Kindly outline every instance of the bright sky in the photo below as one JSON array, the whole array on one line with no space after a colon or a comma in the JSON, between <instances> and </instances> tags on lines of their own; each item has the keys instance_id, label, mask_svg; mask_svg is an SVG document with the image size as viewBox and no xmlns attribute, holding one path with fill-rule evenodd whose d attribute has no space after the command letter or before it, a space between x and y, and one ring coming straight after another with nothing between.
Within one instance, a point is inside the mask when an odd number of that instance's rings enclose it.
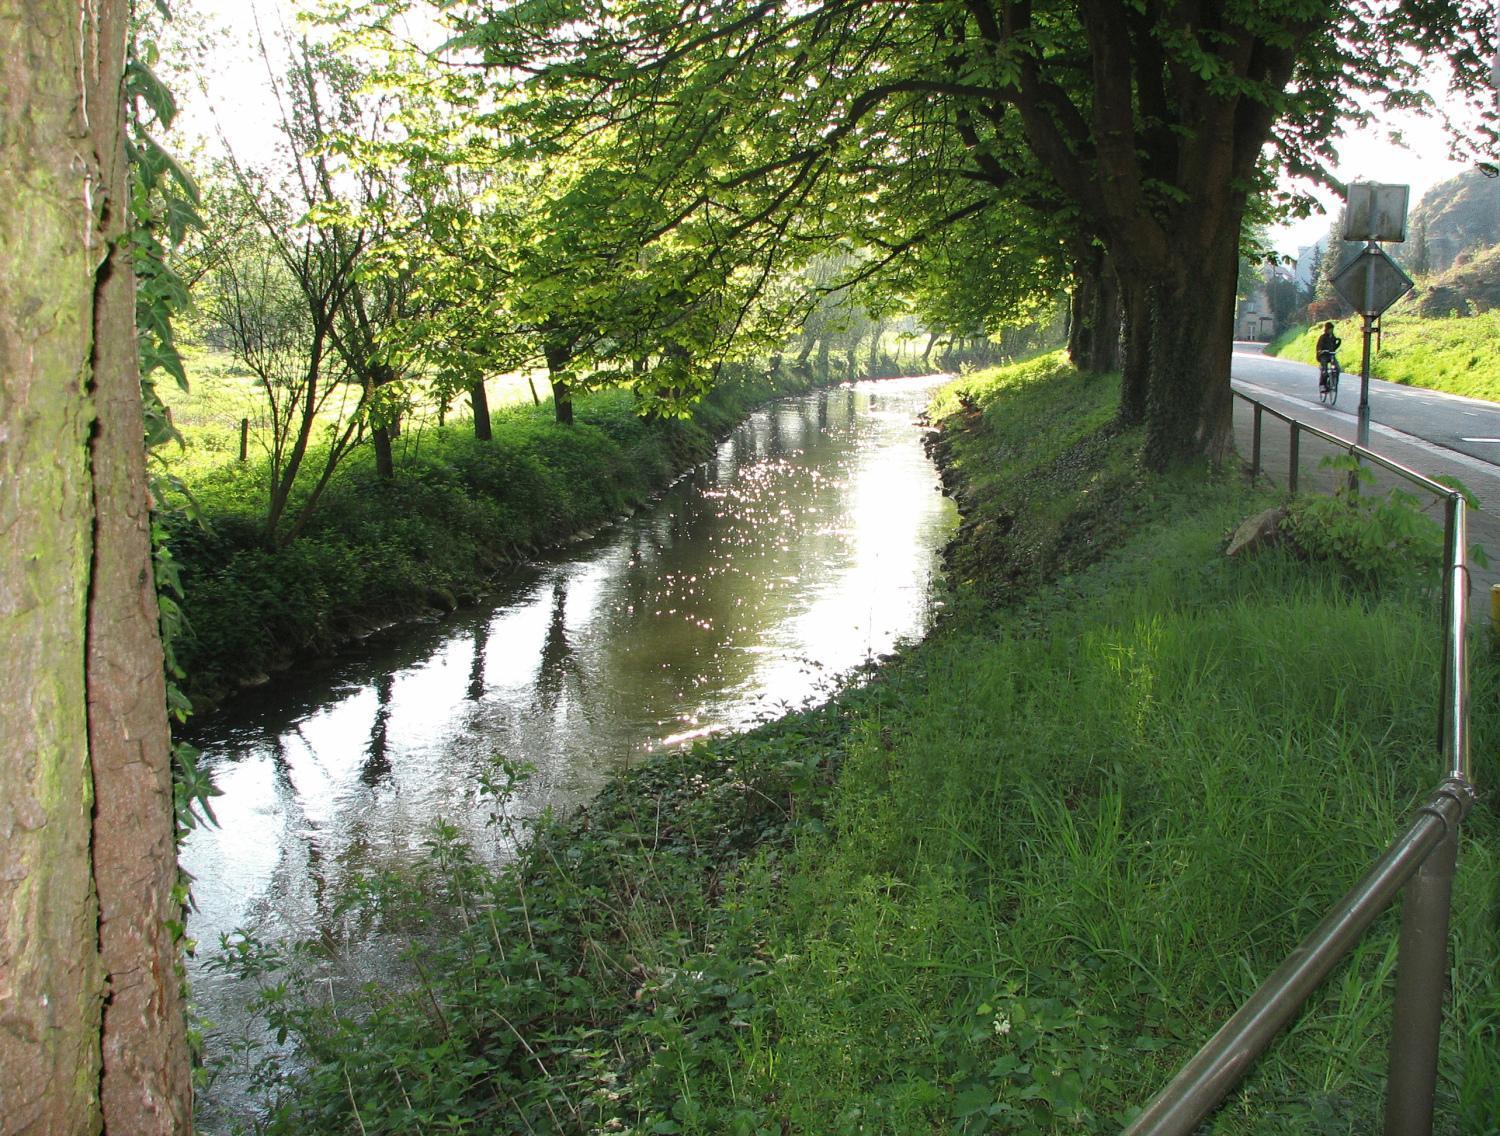
<instances>
[{"instance_id":1,"label":"bright sky","mask_svg":"<svg viewBox=\"0 0 1500 1136\"><path fill-rule=\"evenodd\" d=\"M1385 120L1387 126L1401 129L1408 148L1399 147L1387 140L1388 128L1376 127L1347 136L1336 144L1341 160L1333 173L1344 182L1359 180L1410 186L1409 207L1414 209L1426 191L1470 167L1448 159L1446 138L1439 122L1410 115ZM1317 194L1327 211L1272 231L1272 239L1278 251L1292 256L1327 232L1335 220L1341 199L1324 189Z\"/></svg>"}]
</instances>

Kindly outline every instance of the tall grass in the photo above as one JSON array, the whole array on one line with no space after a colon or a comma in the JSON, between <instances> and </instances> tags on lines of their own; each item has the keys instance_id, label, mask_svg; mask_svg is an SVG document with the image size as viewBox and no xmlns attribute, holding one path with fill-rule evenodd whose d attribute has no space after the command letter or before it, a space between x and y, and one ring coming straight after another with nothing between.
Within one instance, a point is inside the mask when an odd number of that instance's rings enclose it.
<instances>
[{"instance_id":1,"label":"tall grass","mask_svg":"<svg viewBox=\"0 0 1500 1136\"><path fill-rule=\"evenodd\" d=\"M765 912L751 935L785 963L764 985L765 1040L745 1050L735 1101L775 1098L797 1132L873 1131L1113 1131L1213 1031L1361 874L1440 773L1431 738L1437 661L1430 614L1421 602L1361 600L1282 556L1248 567L1217 564L1220 525L1154 531L1136 566L1115 559L1037 630L1002 620L945 636L911 659L897 699L863 721L843 770L829 836L803 847L790 881L772 889L763 877L741 903ZM1389 916L1220 1117L1219 1131L1365 1131L1378 1124L1395 922ZM1481 1093L1463 1085L1474 1063L1493 1073L1492 1031L1500 998L1491 962L1497 941L1485 894L1494 888L1493 816L1479 816L1465 840L1470 920L1458 935L1456 971L1468 992L1448 1032L1443 1107L1451 1132L1496 1124L1494 1081Z\"/></svg>"}]
</instances>

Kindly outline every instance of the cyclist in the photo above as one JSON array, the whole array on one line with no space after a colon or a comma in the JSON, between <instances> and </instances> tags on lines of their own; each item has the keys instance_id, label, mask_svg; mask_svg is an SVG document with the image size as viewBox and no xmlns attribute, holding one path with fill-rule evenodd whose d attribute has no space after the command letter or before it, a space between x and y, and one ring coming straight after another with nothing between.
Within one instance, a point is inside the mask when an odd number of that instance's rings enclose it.
<instances>
[{"instance_id":1,"label":"cyclist","mask_svg":"<svg viewBox=\"0 0 1500 1136\"><path fill-rule=\"evenodd\" d=\"M1319 394L1326 394L1329 384L1330 370L1336 375L1338 366L1336 353L1341 344L1341 339L1334 333L1334 325L1332 321L1325 323L1323 331L1316 343L1316 357L1320 365Z\"/></svg>"}]
</instances>

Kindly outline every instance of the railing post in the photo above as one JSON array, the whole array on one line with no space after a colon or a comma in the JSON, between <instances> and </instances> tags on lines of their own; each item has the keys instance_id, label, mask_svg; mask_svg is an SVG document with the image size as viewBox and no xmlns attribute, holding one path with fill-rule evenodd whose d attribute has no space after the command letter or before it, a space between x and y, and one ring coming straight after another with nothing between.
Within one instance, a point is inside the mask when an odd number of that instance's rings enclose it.
<instances>
[{"instance_id":1,"label":"railing post","mask_svg":"<svg viewBox=\"0 0 1500 1136\"><path fill-rule=\"evenodd\" d=\"M1384 1136L1431 1136L1440 1038L1448 964L1448 939L1452 884L1456 869L1457 835L1451 828L1404 889L1402 918L1385 1112Z\"/></svg>"},{"instance_id":2,"label":"railing post","mask_svg":"<svg viewBox=\"0 0 1500 1136\"><path fill-rule=\"evenodd\" d=\"M1297 423L1293 421L1290 426L1290 453L1289 492L1295 494L1298 489L1298 476L1300 460L1299 452L1300 446L1300 434Z\"/></svg>"},{"instance_id":3,"label":"railing post","mask_svg":"<svg viewBox=\"0 0 1500 1136\"><path fill-rule=\"evenodd\" d=\"M1445 516L1443 554L1444 558L1442 587L1443 649L1440 660L1438 742L1439 751L1450 771L1452 767L1451 735L1454 711L1450 694L1452 661L1449 646L1453 631L1454 581L1452 571L1457 507L1455 494L1445 501Z\"/></svg>"},{"instance_id":4,"label":"railing post","mask_svg":"<svg viewBox=\"0 0 1500 1136\"><path fill-rule=\"evenodd\" d=\"M1254 402L1253 407L1253 440L1252 479L1259 476L1261 470L1262 430L1263 408L1259 402Z\"/></svg>"}]
</instances>

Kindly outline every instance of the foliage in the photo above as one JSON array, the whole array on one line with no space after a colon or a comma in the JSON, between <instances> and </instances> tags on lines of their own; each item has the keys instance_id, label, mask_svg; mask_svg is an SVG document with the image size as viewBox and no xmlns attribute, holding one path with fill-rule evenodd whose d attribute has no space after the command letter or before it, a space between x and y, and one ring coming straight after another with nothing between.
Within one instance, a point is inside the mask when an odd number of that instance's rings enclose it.
<instances>
[{"instance_id":1,"label":"foliage","mask_svg":"<svg viewBox=\"0 0 1500 1136\"><path fill-rule=\"evenodd\" d=\"M818 255L845 241L871 253L870 269L906 275L891 291L962 301L964 322L994 318L1037 289L1018 283L1078 276L1087 249L1101 244L1128 302L1123 417L1147 423L1146 452L1156 466L1225 447L1229 425L1229 308L1233 301L1233 259L1251 194L1272 184L1266 146L1300 176L1329 181L1339 123L1367 118L1366 100L1399 107L1423 101L1411 91L1422 64L1410 43L1451 61L1458 91L1483 106L1489 62L1475 46L1487 33L1491 13L1473 0L1411 8L1340 9L1307 0L1219 5L1209 19L1171 5L1033 3L899 5L833 2L746 11L735 4L703 4L690 21L662 0L617 0L590 8L544 4L497 8L481 3L458 8L455 46L481 55L509 133L560 145L577 137L609 139L588 175L619 187L612 197L660 212L655 232L711 231L715 254L736 261L736 250L764 250L768 275L783 244ZM951 270L961 264L976 285L955 287ZM1476 136L1494 138L1492 107Z\"/></svg>"},{"instance_id":2,"label":"foliage","mask_svg":"<svg viewBox=\"0 0 1500 1136\"><path fill-rule=\"evenodd\" d=\"M414 935L411 987L369 990L355 1004L310 1000L279 952L244 943L241 973L261 987L269 1019L295 1046L303 1072L272 1079L270 1132L514 1131L672 1133L1114 1132L1355 881L1436 776L1427 692L1437 667L1437 633L1422 603L1351 595L1324 571L1275 552L1245 564L1219 555L1223 531L1260 500L1234 479L1203 476L1144 501L1138 529L1095 565L994 610L956 594L947 624L925 644L824 708L658 760L625 776L569 823L544 823L515 866L493 874L446 830L432 834L430 863L416 878L370 881L349 908ZM1381 1106L1396 918L1384 918L1208 1127L1219 1133L1369 1130ZM1494 1127L1492 1028L1500 1015L1491 896L1499 875L1493 810L1477 809L1465 830L1455 918L1452 1026L1445 1030L1439 1109L1466 1131ZM1005 378L967 379L949 393L973 451L1027 470L1049 463L1014 451L1033 436L1055 457L1063 424L1023 421L1077 379L1017 372L1017 422L1000 431L962 400L1005 400ZM1478 664L1474 702L1480 746L1497 730L1494 662ZM1072 472L1051 464L1061 493Z\"/></svg>"},{"instance_id":3,"label":"foliage","mask_svg":"<svg viewBox=\"0 0 1500 1136\"><path fill-rule=\"evenodd\" d=\"M190 307L187 288L174 263L173 251L200 222L198 189L192 178L152 136L152 128L169 129L178 110L174 96L151 70L157 59L156 23L143 16L131 29L125 73L126 142L131 175L130 238L136 281L136 319L147 448L156 455L180 438L155 387L156 372L163 371L185 390L188 382L174 332L174 322ZM182 582L159 515L151 523L153 575L157 593L169 717L176 726L186 721L193 708L181 685L185 675L176 655L185 631ZM178 841L204 819L213 820L210 799L216 792L209 776L198 768L196 748L178 739L173 746L174 824ZM147 471L153 501L159 504L173 486L170 477L156 467Z\"/></svg>"},{"instance_id":4,"label":"foliage","mask_svg":"<svg viewBox=\"0 0 1500 1136\"><path fill-rule=\"evenodd\" d=\"M1381 495L1373 491L1374 473L1352 456L1342 454L1323 459L1322 466L1345 476L1336 490L1330 495L1303 495L1292 499L1286 529L1301 551L1328 563L1361 585L1398 587L1426 578L1430 584L1442 560L1442 524L1423 510L1422 503L1413 495L1397 489Z\"/></svg>"}]
</instances>

